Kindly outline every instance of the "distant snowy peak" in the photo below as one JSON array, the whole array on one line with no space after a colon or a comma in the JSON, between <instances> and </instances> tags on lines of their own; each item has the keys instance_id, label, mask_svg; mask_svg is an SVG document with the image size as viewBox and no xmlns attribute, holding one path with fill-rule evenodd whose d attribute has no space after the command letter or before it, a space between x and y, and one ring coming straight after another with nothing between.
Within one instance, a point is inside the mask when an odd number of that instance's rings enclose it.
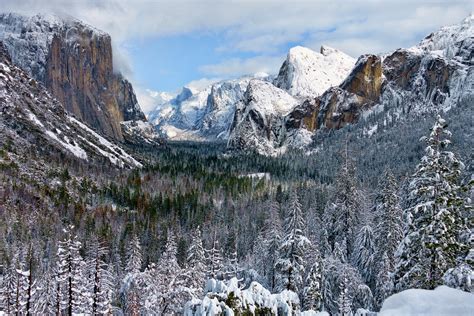
<instances>
[{"instance_id":1,"label":"distant snowy peak","mask_svg":"<svg viewBox=\"0 0 474 316\"><path fill-rule=\"evenodd\" d=\"M265 80L269 77L267 73L259 73L252 76L246 76L235 79L221 81L212 83L205 87L198 88L192 85L184 86L178 94L167 102L163 104L158 104L154 110L148 113L148 118L156 127L161 134L168 139L181 140L185 139L190 140L202 140L225 139L228 137L228 131L232 121L236 105L242 98L249 82L253 78L258 78Z\"/></svg>"},{"instance_id":2,"label":"distant snowy peak","mask_svg":"<svg viewBox=\"0 0 474 316\"><path fill-rule=\"evenodd\" d=\"M286 59L281 68L277 77L274 81L275 86L288 91L292 96L301 98L314 97L320 95L330 87L339 85L347 76L350 72L356 61L355 59L336 49L326 46L322 46L319 53L305 47L297 46L290 49Z\"/></svg>"},{"instance_id":3,"label":"distant snowy peak","mask_svg":"<svg viewBox=\"0 0 474 316\"><path fill-rule=\"evenodd\" d=\"M460 23L458 24L443 27L437 31L432 33L425 38L416 47L426 51L438 51L448 58L452 58L462 52L459 51L466 47L472 47L472 43L474 42L474 14L471 14ZM472 62L473 55L472 52L467 52L469 62Z\"/></svg>"}]
</instances>

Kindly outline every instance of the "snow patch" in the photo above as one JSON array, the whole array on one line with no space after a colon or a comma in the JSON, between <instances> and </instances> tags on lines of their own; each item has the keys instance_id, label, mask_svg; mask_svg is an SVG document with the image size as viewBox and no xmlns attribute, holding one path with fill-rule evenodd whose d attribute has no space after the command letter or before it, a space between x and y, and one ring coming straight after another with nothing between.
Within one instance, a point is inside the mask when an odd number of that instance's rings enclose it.
<instances>
[{"instance_id":1,"label":"snow patch","mask_svg":"<svg viewBox=\"0 0 474 316\"><path fill-rule=\"evenodd\" d=\"M384 301L382 308L379 314L381 316L397 316L401 315L408 316L416 316L420 315L439 316L453 315L460 316L467 315L474 315L474 294L473 294L450 288L446 286L439 286L435 290L413 289L406 290L391 296Z\"/></svg>"},{"instance_id":2,"label":"snow patch","mask_svg":"<svg viewBox=\"0 0 474 316\"><path fill-rule=\"evenodd\" d=\"M87 160L87 154L81 147L76 144L71 144L68 142L64 142L58 138L56 134L51 131L48 130L44 133L46 134L51 138L59 143L77 157L81 159Z\"/></svg>"}]
</instances>

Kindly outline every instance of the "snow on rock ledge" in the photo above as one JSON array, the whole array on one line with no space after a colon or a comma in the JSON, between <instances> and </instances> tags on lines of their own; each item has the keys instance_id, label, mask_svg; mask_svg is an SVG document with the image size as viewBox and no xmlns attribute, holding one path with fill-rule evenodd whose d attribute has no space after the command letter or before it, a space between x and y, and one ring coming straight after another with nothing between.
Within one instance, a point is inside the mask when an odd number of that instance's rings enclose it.
<instances>
[{"instance_id":1,"label":"snow on rock ledge","mask_svg":"<svg viewBox=\"0 0 474 316\"><path fill-rule=\"evenodd\" d=\"M443 316L450 315L462 316L474 315L474 294L450 288L446 286L440 286L434 290L412 289L406 290L391 296L384 301L382 308L379 314L381 316L397 316L402 315L406 316L417 315Z\"/></svg>"}]
</instances>

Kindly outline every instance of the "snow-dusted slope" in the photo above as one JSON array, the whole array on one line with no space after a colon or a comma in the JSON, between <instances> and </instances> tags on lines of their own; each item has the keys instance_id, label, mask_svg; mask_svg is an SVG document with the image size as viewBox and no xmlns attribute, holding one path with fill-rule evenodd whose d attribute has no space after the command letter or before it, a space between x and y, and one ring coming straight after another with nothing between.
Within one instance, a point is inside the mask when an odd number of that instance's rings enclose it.
<instances>
[{"instance_id":1,"label":"snow-dusted slope","mask_svg":"<svg viewBox=\"0 0 474 316\"><path fill-rule=\"evenodd\" d=\"M290 49L286 59L281 68L277 77L274 81L275 85L280 88L286 90L295 97L303 97L301 98L314 97L320 95L330 87L339 85L348 75L355 63L355 59L336 49L322 45L320 53L314 51L308 48L297 46Z\"/></svg>"},{"instance_id":2,"label":"snow-dusted slope","mask_svg":"<svg viewBox=\"0 0 474 316\"><path fill-rule=\"evenodd\" d=\"M97 133L85 124L66 112L60 103L50 95L42 85L33 79L23 70L13 65L6 49L0 41L0 143L5 144L10 141L14 146L17 154L25 150L47 155L60 153L71 158L89 162L98 161L107 161L118 167L140 167L141 163L116 144Z\"/></svg>"},{"instance_id":3,"label":"snow-dusted slope","mask_svg":"<svg viewBox=\"0 0 474 316\"><path fill-rule=\"evenodd\" d=\"M428 35L417 47L427 51L437 51L447 58L452 58L458 55L466 56L469 62L473 63L474 54L471 49L464 52L462 50L472 45L474 38L474 14L471 14L460 23L455 25L442 27L441 29Z\"/></svg>"}]
</instances>

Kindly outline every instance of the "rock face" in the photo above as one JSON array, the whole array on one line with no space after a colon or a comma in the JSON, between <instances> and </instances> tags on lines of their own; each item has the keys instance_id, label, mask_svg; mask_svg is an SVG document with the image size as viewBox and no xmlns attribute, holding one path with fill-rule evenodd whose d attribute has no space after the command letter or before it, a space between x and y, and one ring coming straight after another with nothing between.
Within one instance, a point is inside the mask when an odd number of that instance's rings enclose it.
<instances>
[{"instance_id":1,"label":"rock face","mask_svg":"<svg viewBox=\"0 0 474 316\"><path fill-rule=\"evenodd\" d=\"M13 14L2 14L0 18L0 37L5 43L12 56L13 62L23 68L34 78L43 83L66 108L70 112L89 125L104 134L116 140L122 141L123 137L121 125L121 121L140 120L147 120L139 107L132 85L119 74L115 73L113 67L111 37L107 34L76 20L67 20L53 16L42 16L26 17Z\"/></svg>"},{"instance_id":2,"label":"rock face","mask_svg":"<svg viewBox=\"0 0 474 316\"><path fill-rule=\"evenodd\" d=\"M45 159L49 157L67 157L72 160L76 160L89 163L97 162L101 164L106 163L119 167L138 167L142 165L118 145L109 141L88 127L66 111L61 103L50 94L43 85L32 78L23 70L13 64L5 47L0 40L0 144L2 148L11 148L11 153L20 159L26 150L29 154L37 154Z\"/></svg>"},{"instance_id":3,"label":"rock face","mask_svg":"<svg viewBox=\"0 0 474 316\"><path fill-rule=\"evenodd\" d=\"M360 58L346 80L337 87L333 87L329 89L321 96L311 100L307 100L286 117L285 122L285 126L289 129L304 128L312 132L322 127L333 128L340 128L357 120L361 110L370 108L379 100L383 83L382 64L380 57L373 55L365 55Z\"/></svg>"}]
</instances>

